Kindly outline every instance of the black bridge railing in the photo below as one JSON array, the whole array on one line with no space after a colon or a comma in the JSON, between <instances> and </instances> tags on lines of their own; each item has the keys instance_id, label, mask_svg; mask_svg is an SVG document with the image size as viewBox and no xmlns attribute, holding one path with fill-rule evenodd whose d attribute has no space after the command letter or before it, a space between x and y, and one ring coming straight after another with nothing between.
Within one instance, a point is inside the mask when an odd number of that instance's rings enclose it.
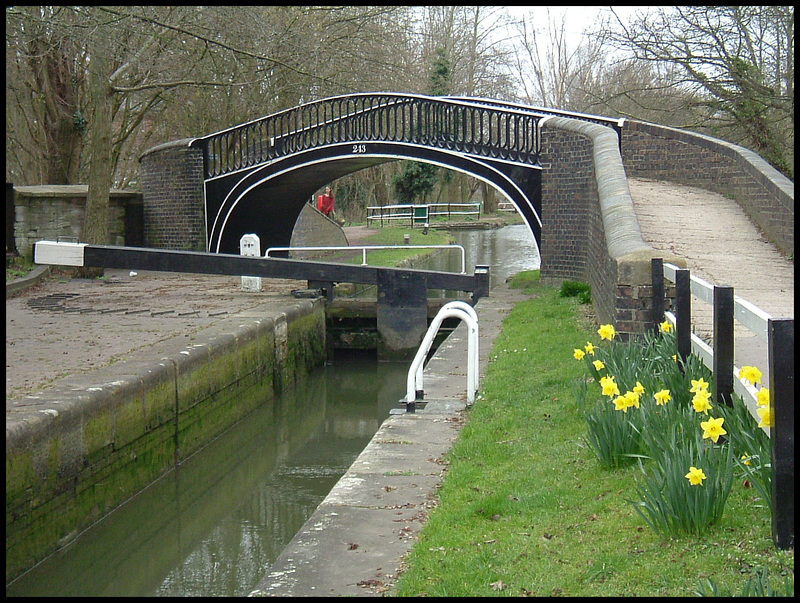
<instances>
[{"instance_id":1,"label":"black bridge railing","mask_svg":"<svg viewBox=\"0 0 800 603\"><path fill-rule=\"evenodd\" d=\"M194 140L191 145L203 148L206 179L262 164L294 153L323 146L346 143L353 144L352 153L356 154L368 151L362 144L372 142L401 142L460 152L469 155L531 165L538 165L540 146L539 122L546 114L521 106L493 104L465 99L389 93L366 93L334 97L308 103Z\"/></svg>"}]
</instances>

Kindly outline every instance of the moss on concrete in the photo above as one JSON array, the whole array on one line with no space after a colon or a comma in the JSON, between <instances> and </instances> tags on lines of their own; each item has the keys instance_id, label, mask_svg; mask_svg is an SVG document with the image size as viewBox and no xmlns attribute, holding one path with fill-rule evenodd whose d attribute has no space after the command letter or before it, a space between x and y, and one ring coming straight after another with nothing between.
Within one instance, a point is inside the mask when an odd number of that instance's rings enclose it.
<instances>
[{"instance_id":1,"label":"moss on concrete","mask_svg":"<svg viewBox=\"0 0 800 603\"><path fill-rule=\"evenodd\" d=\"M180 350L172 356L140 368L139 373L123 377L127 386L91 387L92 395L72 394L59 400L73 400L73 412L44 417L36 411L19 414L20 425L7 427L6 484L6 578L8 582L77 535L82 530L142 489L261 405L274 399L276 379L290 387L326 359L324 306L320 301L291 310L283 322L284 338L275 336L276 321L264 319L248 325L234 325L233 332L215 331L204 344Z\"/></svg>"}]
</instances>

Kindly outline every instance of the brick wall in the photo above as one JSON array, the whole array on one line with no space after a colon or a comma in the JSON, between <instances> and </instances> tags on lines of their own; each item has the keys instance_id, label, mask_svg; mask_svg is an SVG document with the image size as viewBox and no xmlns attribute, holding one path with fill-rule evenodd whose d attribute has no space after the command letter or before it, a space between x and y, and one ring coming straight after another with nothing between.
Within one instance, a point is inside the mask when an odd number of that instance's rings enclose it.
<instances>
[{"instance_id":1,"label":"brick wall","mask_svg":"<svg viewBox=\"0 0 800 603\"><path fill-rule=\"evenodd\" d=\"M552 118L543 126L541 163L543 167L542 214L542 280L557 286L562 280L579 280L591 284L594 307L599 320L614 325L622 341L653 328L650 259L663 256L644 242L637 221L615 132L609 128L575 120ZM686 261L669 255L665 260L684 266Z\"/></svg>"},{"instance_id":2,"label":"brick wall","mask_svg":"<svg viewBox=\"0 0 800 603\"><path fill-rule=\"evenodd\" d=\"M686 266L685 259L654 251L642 240L626 177L640 177L671 181L701 188L729 196L737 201L771 241L787 255L793 255L794 211L794 185L754 153L732 144L706 136L642 122L625 122L620 157L618 138L611 129L577 120L551 118L543 124L541 162L544 169L542 180L542 279L556 285L565 280L579 280L591 283L596 313L601 322L614 324L622 340L653 327L650 259L656 256L679 266ZM668 299L674 295L674 287L667 286Z\"/></svg>"},{"instance_id":3,"label":"brick wall","mask_svg":"<svg viewBox=\"0 0 800 603\"><path fill-rule=\"evenodd\" d=\"M68 237L79 241L83 227L88 185L44 185L40 186L14 186L14 231L16 247L21 256L32 257L34 242L42 240L57 241L59 237ZM109 233L107 244L116 245L142 245L141 229L142 195L136 191L112 190L110 194Z\"/></svg>"},{"instance_id":4,"label":"brick wall","mask_svg":"<svg viewBox=\"0 0 800 603\"><path fill-rule=\"evenodd\" d=\"M203 196L203 159L201 150L189 147L190 138L169 143L152 148L140 158L142 176L144 223L144 246L153 248L198 251L206 251L205 210Z\"/></svg>"}]
</instances>

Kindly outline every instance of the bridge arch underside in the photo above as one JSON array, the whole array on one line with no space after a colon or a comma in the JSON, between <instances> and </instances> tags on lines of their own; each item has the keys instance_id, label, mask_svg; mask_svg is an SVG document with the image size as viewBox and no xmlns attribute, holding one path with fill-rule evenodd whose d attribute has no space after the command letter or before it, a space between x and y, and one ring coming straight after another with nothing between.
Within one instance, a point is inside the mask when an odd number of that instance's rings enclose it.
<instances>
[{"instance_id":1,"label":"bridge arch underside","mask_svg":"<svg viewBox=\"0 0 800 603\"><path fill-rule=\"evenodd\" d=\"M378 164L404 159L428 162L466 173L488 182L516 206L530 228L538 247L541 239L541 168L537 166L523 166L483 158L479 159L444 150L427 148L401 143L374 143L370 142L334 145L293 154L268 164L251 168L205 181L206 219L208 252L238 254L240 237L245 234L253 233L259 236L262 248L289 246L293 229L304 205L319 188L343 176Z\"/></svg>"}]
</instances>

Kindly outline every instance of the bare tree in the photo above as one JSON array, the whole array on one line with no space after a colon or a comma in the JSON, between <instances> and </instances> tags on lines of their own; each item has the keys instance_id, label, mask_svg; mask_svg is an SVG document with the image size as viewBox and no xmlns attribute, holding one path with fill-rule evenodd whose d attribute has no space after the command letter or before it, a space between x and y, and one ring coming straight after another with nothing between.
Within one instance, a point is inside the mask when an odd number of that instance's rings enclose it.
<instances>
[{"instance_id":1,"label":"bare tree","mask_svg":"<svg viewBox=\"0 0 800 603\"><path fill-rule=\"evenodd\" d=\"M793 6L736 6L658 7L628 23L619 18L606 26L602 32L607 42L644 62L673 66L670 84L686 92L695 126L752 148L779 170L793 178L794 113L793 108Z\"/></svg>"}]
</instances>

